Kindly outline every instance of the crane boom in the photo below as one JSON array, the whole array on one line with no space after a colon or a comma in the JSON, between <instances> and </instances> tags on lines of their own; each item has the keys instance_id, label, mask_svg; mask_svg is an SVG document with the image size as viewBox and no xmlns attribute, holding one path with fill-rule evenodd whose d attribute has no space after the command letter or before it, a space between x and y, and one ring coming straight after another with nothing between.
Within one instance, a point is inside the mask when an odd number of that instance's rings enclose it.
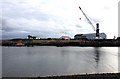
<instances>
[{"instance_id":1,"label":"crane boom","mask_svg":"<svg viewBox=\"0 0 120 79\"><path fill-rule=\"evenodd\" d=\"M79 8L82 12L85 17L90 25L91 25L94 31L95 31L95 28L92 23L83 11L79 5Z\"/></svg>"}]
</instances>

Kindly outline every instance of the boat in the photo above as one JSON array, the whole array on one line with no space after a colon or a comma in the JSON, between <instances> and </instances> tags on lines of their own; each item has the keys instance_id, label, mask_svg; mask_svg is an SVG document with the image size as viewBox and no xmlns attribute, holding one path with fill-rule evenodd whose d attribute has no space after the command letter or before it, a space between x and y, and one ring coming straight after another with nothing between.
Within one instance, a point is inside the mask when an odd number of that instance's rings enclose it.
<instances>
[{"instance_id":1,"label":"boat","mask_svg":"<svg viewBox=\"0 0 120 79\"><path fill-rule=\"evenodd\" d=\"M18 46L24 46L26 44L24 44L20 42L19 42L15 45Z\"/></svg>"}]
</instances>

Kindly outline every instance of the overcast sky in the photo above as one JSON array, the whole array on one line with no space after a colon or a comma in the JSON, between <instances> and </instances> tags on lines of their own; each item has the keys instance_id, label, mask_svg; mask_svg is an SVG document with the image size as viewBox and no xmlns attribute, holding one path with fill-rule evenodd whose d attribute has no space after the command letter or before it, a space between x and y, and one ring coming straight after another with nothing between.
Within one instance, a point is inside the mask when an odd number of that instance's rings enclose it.
<instances>
[{"instance_id":1,"label":"overcast sky","mask_svg":"<svg viewBox=\"0 0 120 79\"><path fill-rule=\"evenodd\" d=\"M118 1L120 0L2 0L0 1L1 5L0 8L2 8L2 14L0 11L0 20L2 28L0 31L2 31L2 33L3 39L14 38L25 38L28 36L26 35L31 35L36 36L40 38L58 37L65 36L69 36L72 38L73 38L75 34L95 33L92 28L90 24L88 23L86 19L82 13L79 9L79 7L80 5L83 11L84 11L91 21L96 28L96 23L99 23L100 25L100 30L101 34L103 32L107 34L107 38L113 38L114 36L118 36Z\"/></svg>"}]
</instances>

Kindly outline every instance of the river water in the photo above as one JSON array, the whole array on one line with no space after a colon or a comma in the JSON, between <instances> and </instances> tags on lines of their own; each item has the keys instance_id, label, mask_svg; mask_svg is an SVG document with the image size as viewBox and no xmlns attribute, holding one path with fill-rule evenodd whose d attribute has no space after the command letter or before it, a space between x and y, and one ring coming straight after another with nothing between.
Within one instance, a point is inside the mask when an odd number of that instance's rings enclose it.
<instances>
[{"instance_id":1,"label":"river water","mask_svg":"<svg viewBox=\"0 0 120 79\"><path fill-rule=\"evenodd\" d=\"M118 72L118 47L63 47L45 46L36 46L34 47L2 47L2 76L5 77L34 77L41 76L60 75L67 75L91 73L99 73L114 72Z\"/></svg>"}]
</instances>

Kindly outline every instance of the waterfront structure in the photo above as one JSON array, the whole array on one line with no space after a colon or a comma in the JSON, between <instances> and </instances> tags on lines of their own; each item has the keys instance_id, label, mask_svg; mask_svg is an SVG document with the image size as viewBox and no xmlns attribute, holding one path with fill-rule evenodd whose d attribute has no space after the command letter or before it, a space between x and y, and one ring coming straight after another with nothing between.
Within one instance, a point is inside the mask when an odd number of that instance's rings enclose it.
<instances>
[{"instance_id":1,"label":"waterfront structure","mask_svg":"<svg viewBox=\"0 0 120 79\"><path fill-rule=\"evenodd\" d=\"M28 35L28 39L36 39L36 36L34 36Z\"/></svg>"},{"instance_id":2,"label":"waterfront structure","mask_svg":"<svg viewBox=\"0 0 120 79\"><path fill-rule=\"evenodd\" d=\"M85 39L92 40L96 39L96 33L90 33L88 34L76 34L74 37L74 39L79 39L77 40L81 39ZM99 33L99 39L106 39L107 37L108 36L104 33Z\"/></svg>"}]
</instances>

